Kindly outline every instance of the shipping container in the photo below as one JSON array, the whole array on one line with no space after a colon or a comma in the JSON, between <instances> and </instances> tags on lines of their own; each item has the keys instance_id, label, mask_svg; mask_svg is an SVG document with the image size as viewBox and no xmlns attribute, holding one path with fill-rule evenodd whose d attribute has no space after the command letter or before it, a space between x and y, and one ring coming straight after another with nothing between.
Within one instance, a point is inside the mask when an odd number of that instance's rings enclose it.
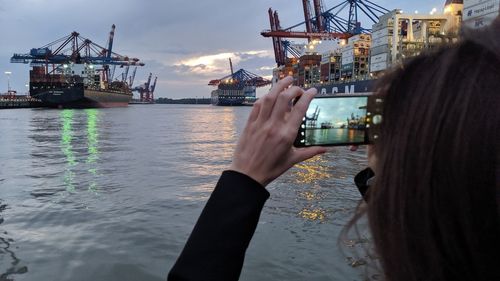
<instances>
[{"instance_id":1,"label":"shipping container","mask_svg":"<svg viewBox=\"0 0 500 281\"><path fill-rule=\"evenodd\" d=\"M376 72L380 71L385 70L388 68L388 64L385 60L384 62L373 63L373 61L370 65L370 71L372 72Z\"/></svg>"},{"instance_id":2,"label":"shipping container","mask_svg":"<svg viewBox=\"0 0 500 281\"><path fill-rule=\"evenodd\" d=\"M348 41L349 44L357 42L370 42L371 40L371 35L369 34L357 34L359 35L355 35L349 38Z\"/></svg>"},{"instance_id":3,"label":"shipping container","mask_svg":"<svg viewBox=\"0 0 500 281\"><path fill-rule=\"evenodd\" d=\"M371 64L382 62L384 62L388 61L388 53L383 53L381 54L375 55L371 57L371 61L370 59Z\"/></svg>"},{"instance_id":4,"label":"shipping container","mask_svg":"<svg viewBox=\"0 0 500 281\"><path fill-rule=\"evenodd\" d=\"M342 59L350 57L353 57L354 55L354 49L350 49L352 50L346 50L342 52Z\"/></svg>"},{"instance_id":5,"label":"shipping container","mask_svg":"<svg viewBox=\"0 0 500 281\"><path fill-rule=\"evenodd\" d=\"M494 15L493 18L499 14L500 6L500 0L490 0L470 7L464 8L463 16L463 20L466 21L471 20L482 17L487 17L492 14Z\"/></svg>"},{"instance_id":6,"label":"shipping container","mask_svg":"<svg viewBox=\"0 0 500 281\"><path fill-rule=\"evenodd\" d=\"M387 36L392 36L393 34L393 28L391 28L387 27L377 31L374 31L372 34L372 41L378 38L379 38Z\"/></svg>"},{"instance_id":7,"label":"shipping container","mask_svg":"<svg viewBox=\"0 0 500 281\"><path fill-rule=\"evenodd\" d=\"M383 45L375 47L372 46L371 50L370 48L370 53L373 57L373 55L377 55L383 53L389 53L390 51L390 46L388 44L384 44L386 45Z\"/></svg>"},{"instance_id":8,"label":"shipping container","mask_svg":"<svg viewBox=\"0 0 500 281\"><path fill-rule=\"evenodd\" d=\"M385 36L373 40L371 46L373 48L380 46L390 44L388 45L392 44L392 36Z\"/></svg>"},{"instance_id":9,"label":"shipping container","mask_svg":"<svg viewBox=\"0 0 500 281\"><path fill-rule=\"evenodd\" d=\"M464 0L463 2L464 8L468 8L473 7L477 5L478 5L493 1L494 0Z\"/></svg>"},{"instance_id":10,"label":"shipping container","mask_svg":"<svg viewBox=\"0 0 500 281\"><path fill-rule=\"evenodd\" d=\"M496 13L492 13L488 15L471 19L467 20L462 23L464 27L475 29L485 27L489 25L499 16L498 12Z\"/></svg>"}]
</instances>

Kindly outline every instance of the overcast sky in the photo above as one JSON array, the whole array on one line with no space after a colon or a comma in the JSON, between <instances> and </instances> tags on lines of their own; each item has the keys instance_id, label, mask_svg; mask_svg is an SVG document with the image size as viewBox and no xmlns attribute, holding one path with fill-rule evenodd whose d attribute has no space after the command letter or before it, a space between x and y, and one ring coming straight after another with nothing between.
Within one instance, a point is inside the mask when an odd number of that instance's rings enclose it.
<instances>
[{"instance_id":1,"label":"overcast sky","mask_svg":"<svg viewBox=\"0 0 500 281\"><path fill-rule=\"evenodd\" d=\"M229 73L228 57L232 58L235 70L242 68L260 75L270 77L275 63L271 40L260 36L261 30L270 28L267 10L269 6L278 11L282 26L287 27L303 21L302 0L206 0L202 1L184 0L0 0L0 92L7 91L7 77L3 72L11 71L11 88L20 92L25 92L28 79L28 65L10 63L10 57L15 53L28 53L31 48L40 47L75 31L101 45L105 46L112 23L116 25L114 44L114 51L121 54L140 58L147 65L138 70L135 84L144 82L149 71L158 77L156 96L174 98L203 96L208 97L212 88L206 85L209 80L223 77ZM429 12L433 7L441 9L445 1L439 0L401 1L379 0L372 1L391 10L397 8L409 11ZM337 5L341 0L323 0L327 8Z\"/></svg>"}]
</instances>

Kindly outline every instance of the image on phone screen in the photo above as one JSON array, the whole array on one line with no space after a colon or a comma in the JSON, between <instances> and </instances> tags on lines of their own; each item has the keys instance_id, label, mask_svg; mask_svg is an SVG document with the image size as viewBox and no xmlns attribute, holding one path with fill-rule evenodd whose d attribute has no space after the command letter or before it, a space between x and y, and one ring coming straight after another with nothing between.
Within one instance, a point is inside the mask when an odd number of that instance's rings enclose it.
<instances>
[{"instance_id":1,"label":"image on phone screen","mask_svg":"<svg viewBox=\"0 0 500 281\"><path fill-rule=\"evenodd\" d=\"M343 97L317 98L313 99L307 111L301 131L302 139L302 145L308 146L323 145L336 145L363 144L367 142L367 110L368 96L357 97Z\"/></svg>"}]
</instances>

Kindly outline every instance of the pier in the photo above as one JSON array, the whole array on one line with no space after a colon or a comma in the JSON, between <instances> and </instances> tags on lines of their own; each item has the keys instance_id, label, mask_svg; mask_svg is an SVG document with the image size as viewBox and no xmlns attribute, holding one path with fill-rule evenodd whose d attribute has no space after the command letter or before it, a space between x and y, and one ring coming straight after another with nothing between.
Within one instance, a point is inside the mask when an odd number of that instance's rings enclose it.
<instances>
[{"instance_id":1,"label":"pier","mask_svg":"<svg viewBox=\"0 0 500 281\"><path fill-rule=\"evenodd\" d=\"M41 100L33 98L29 96L0 96L0 109L22 108L31 108L42 107L42 103Z\"/></svg>"}]
</instances>

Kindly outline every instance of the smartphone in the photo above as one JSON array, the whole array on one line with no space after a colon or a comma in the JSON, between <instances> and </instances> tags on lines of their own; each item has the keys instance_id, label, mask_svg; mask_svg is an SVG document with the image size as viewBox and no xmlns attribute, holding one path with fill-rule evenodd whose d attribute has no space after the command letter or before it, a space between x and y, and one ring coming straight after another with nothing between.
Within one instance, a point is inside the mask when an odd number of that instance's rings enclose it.
<instances>
[{"instance_id":1,"label":"smartphone","mask_svg":"<svg viewBox=\"0 0 500 281\"><path fill-rule=\"evenodd\" d=\"M297 147L320 146L339 146L373 144L379 137L379 128L382 121L382 110L383 100L382 98L369 95L336 95L334 96L321 96L317 97L312 100L298 132L294 145Z\"/></svg>"}]
</instances>

